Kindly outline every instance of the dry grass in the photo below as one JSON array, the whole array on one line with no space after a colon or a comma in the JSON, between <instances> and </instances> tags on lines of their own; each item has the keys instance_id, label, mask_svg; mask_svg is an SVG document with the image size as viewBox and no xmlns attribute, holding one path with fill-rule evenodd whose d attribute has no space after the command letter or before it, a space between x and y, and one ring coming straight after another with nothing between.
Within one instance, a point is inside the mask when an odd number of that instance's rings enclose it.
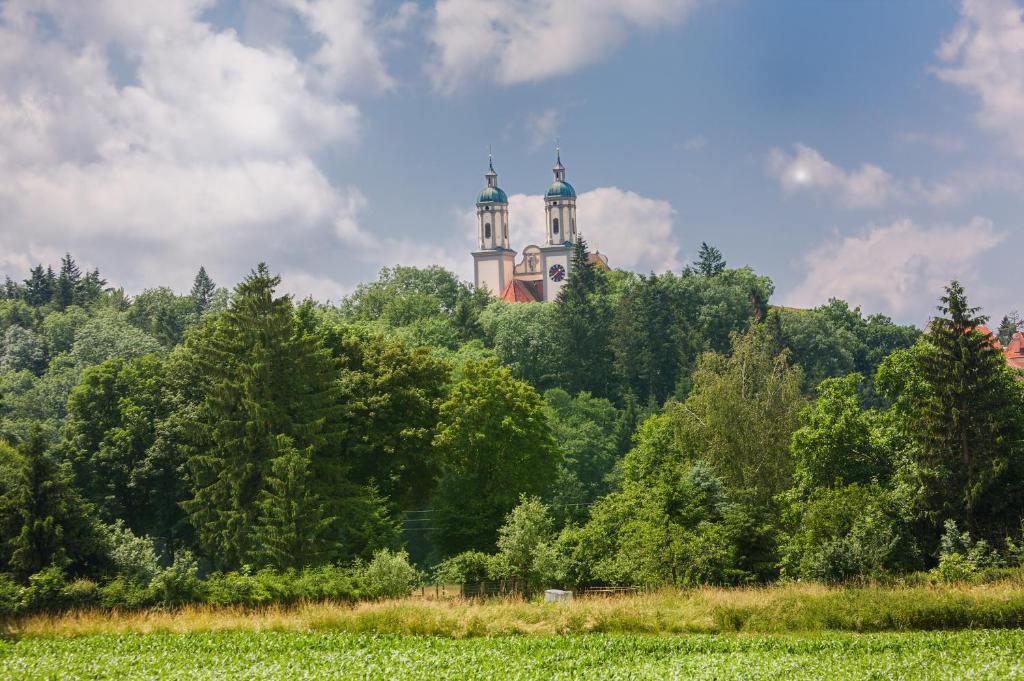
<instances>
[{"instance_id":1,"label":"dry grass","mask_svg":"<svg viewBox=\"0 0 1024 681\"><path fill-rule=\"evenodd\" d=\"M834 588L801 583L760 588L704 588L689 590L666 590L640 595L583 598L567 603L545 603L506 599L477 600L412 598L355 604L307 603L294 606L253 609L190 606L179 609L118 613L87 611L54 616L37 615L8 623L7 634L13 636L77 636L98 634L215 632L232 630L255 631L308 631L331 630L359 633L402 634L460 638L501 635L588 633L640 633L663 634L736 632L887 631L1024 627L1024 584L1019 579L984 585Z\"/></svg>"}]
</instances>

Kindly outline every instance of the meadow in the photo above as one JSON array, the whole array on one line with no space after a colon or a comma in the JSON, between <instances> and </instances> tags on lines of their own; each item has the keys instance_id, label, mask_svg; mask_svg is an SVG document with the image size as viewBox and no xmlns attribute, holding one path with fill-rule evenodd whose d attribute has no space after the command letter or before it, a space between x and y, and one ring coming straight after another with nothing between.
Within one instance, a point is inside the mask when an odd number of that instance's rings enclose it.
<instances>
[{"instance_id":1,"label":"meadow","mask_svg":"<svg viewBox=\"0 0 1024 681\"><path fill-rule=\"evenodd\" d=\"M26 617L8 622L0 650L0 678L184 678L539 679L562 678L809 679L813 678L990 679L1024 678L1024 589L1019 578L989 584L839 587L799 584L760 588L671 590L628 596L582 598L566 604L508 599L470 600L422 596L353 604L313 603L252 609L203 606L123 612L86 611Z\"/></svg>"},{"instance_id":2,"label":"meadow","mask_svg":"<svg viewBox=\"0 0 1024 681\"><path fill-rule=\"evenodd\" d=\"M986 631L803 635L702 635L682 636L616 635L527 636L461 639L348 633L344 632L240 631L190 634L108 635L69 638L34 637L0 645L0 677L23 679L66 678L134 678L219 679L226 678L495 679L559 679L582 678L619 679L821 679L948 679L952 678L1007 679L1024 677L1024 633L1012 630Z\"/></svg>"}]
</instances>

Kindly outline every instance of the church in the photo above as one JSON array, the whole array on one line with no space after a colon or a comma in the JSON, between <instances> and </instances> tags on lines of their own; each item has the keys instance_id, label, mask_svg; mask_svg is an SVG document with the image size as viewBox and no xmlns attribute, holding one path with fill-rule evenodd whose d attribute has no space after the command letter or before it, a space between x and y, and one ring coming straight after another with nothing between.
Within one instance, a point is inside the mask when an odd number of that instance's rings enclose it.
<instances>
[{"instance_id":1,"label":"church","mask_svg":"<svg viewBox=\"0 0 1024 681\"><path fill-rule=\"evenodd\" d=\"M576 218L576 190L565 180L565 169L561 162L559 149L556 153L556 163L553 168L554 178L544 197L545 225L545 239L543 245L529 245L524 248L521 260L516 262L517 252L510 248L508 195L499 187L491 158L485 177L486 184L476 200L477 234L476 249L473 253L475 285L508 302L554 301L570 275L572 249L578 237ZM599 253L590 253L587 258L601 269L608 270L607 258Z\"/></svg>"}]
</instances>

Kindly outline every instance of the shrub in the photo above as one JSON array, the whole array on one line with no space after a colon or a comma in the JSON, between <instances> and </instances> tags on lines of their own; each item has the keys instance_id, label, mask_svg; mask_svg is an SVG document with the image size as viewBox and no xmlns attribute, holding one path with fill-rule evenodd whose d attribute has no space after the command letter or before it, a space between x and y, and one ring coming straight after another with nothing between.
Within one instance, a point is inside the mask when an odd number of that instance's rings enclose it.
<instances>
[{"instance_id":1,"label":"shrub","mask_svg":"<svg viewBox=\"0 0 1024 681\"><path fill-rule=\"evenodd\" d=\"M902 510L890 492L873 483L865 485L855 483L837 488L818 488L805 500L794 504L794 530L783 550L782 566L787 575L829 583L836 583L858 578L877 578L887 573L900 571L915 564L918 559L917 550Z\"/></svg>"},{"instance_id":2,"label":"shrub","mask_svg":"<svg viewBox=\"0 0 1024 681\"><path fill-rule=\"evenodd\" d=\"M328 565L304 570L294 578L294 591L298 599L313 601L331 600L342 601L350 601L355 599L356 593L356 585L349 569Z\"/></svg>"},{"instance_id":3,"label":"shrub","mask_svg":"<svg viewBox=\"0 0 1024 681\"><path fill-rule=\"evenodd\" d=\"M22 606L26 611L57 611L67 607L65 592L67 585L63 570L56 566L50 566L28 577L29 585L23 592Z\"/></svg>"},{"instance_id":4,"label":"shrub","mask_svg":"<svg viewBox=\"0 0 1024 681\"><path fill-rule=\"evenodd\" d=\"M15 614L20 604L22 596L22 589L9 574L0 574L0 618L6 618Z\"/></svg>"},{"instance_id":5,"label":"shrub","mask_svg":"<svg viewBox=\"0 0 1024 681\"><path fill-rule=\"evenodd\" d=\"M120 520L109 528L109 537L111 549L111 558L118 574L133 582L147 586L159 571L159 565L153 541L148 537L137 537Z\"/></svg>"},{"instance_id":6,"label":"shrub","mask_svg":"<svg viewBox=\"0 0 1024 681\"><path fill-rule=\"evenodd\" d=\"M1001 567L998 555L983 538L973 543L968 532L960 533L955 521L947 519L944 524L944 531L940 543L939 565L934 569L933 574L943 582L972 581L983 571L990 568Z\"/></svg>"},{"instance_id":7,"label":"shrub","mask_svg":"<svg viewBox=\"0 0 1024 681\"><path fill-rule=\"evenodd\" d=\"M102 607L109 609L124 609L133 610L142 608L153 604L154 600L152 591L146 586L122 576L118 577L103 586L99 590L99 600Z\"/></svg>"},{"instance_id":8,"label":"shrub","mask_svg":"<svg viewBox=\"0 0 1024 681\"><path fill-rule=\"evenodd\" d=\"M454 555L434 567L433 572L434 582L441 584L466 583L475 583L483 581L488 577L490 558L486 553L471 550Z\"/></svg>"},{"instance_id":9,"label":"shrub","mask_svg":"<svg viewBox=\"0 0 1024 681\"><path fill-rule=\"evenodd\" d=\"M210 575L206 582L207 590L207 602L213 605L228 606L242 605L247 606L263 605L271 601L272 597L266 586L266 580L262 580L246 571L240 572L216 573Z\"/></svg>"},{"instance_id":10,"label":"shrub","mask_svg":"<svg viewBox=\"0 0 1024 681\"><path fill-rule=\"evenodd\" d=\"M96 581L84 578L75 580L66 586L64 590L64 596L67 607L78 608L87 608L96 606L100 601L100 588Z\"/></svg>"},{"instance_id":11,"label":"shrub","mask_svg":"<svg viewBox=\"0 0 1024 681\"><path fill-rule=\"evenodd\" d=\"M364 593L371 598L393 598L409 595L421 580L421 574L409 563L408 555L405 551L393 552L383 549L376 552L370 562L359 567L358 572Z\"/></svg>"},{"instance_id":12,"label":"shrub","mask_svg":"<svg viewBox=\"0 0 1024 681\"><path fill-rule=\"evenodd\" d=\"M153 579L151 583L151 590L156 601L165 605L178 605L202 600L205 594L205 585L198 577L198 565L192 553L186 549L178 552L171 566L159 572Z\"/></svg>"}]
</instances>

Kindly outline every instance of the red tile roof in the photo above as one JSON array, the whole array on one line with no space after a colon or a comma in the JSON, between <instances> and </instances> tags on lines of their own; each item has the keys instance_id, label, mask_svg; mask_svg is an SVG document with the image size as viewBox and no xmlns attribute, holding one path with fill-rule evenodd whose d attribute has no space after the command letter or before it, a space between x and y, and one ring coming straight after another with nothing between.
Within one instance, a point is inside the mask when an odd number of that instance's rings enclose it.
<instances>
[{"instance_id":1,"label":"red tile roof","mask_svg":"<svg viewBox=\"0 0 1024 681\"><path fill-rule=\"evenodd\" d=\"M531 289L523 282L519 280L513 279L506 286L500 297L503 301L515 303L537 302L537 299Z\"/></svg>"},{"instance_id":2,"label":"red tile roof","mask_svg":"<svg viewBox=\"0 0 1024 681\"><path fill-rule=\"evenodd\" d=\"M1017 331L1012 337L1009 343L1004 350L1007 362L1010 366L1020 369L1024 369L1024 333Z\"/></svg>"}]
</instances>

